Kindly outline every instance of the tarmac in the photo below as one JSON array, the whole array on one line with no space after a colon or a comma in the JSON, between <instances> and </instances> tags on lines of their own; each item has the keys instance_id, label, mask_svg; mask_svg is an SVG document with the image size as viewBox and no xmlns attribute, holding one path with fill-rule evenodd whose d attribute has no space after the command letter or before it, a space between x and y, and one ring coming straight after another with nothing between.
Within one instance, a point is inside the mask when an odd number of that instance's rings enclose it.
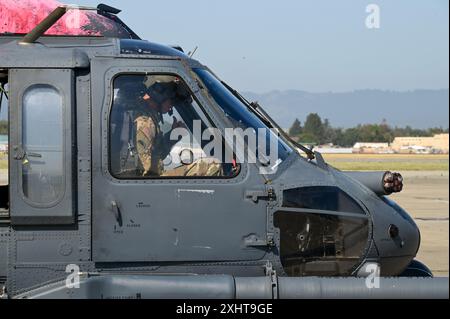
<instances>
[{"instance_id":1,"label":"tarmac","mask_svg":"<svg viewBox=\"0 0 450 319\"><path fill-rule=\"evenodd\" d=\"M406 172L402 172L404 179L404 189L401 193L390 196L414 218L421 232L421 246L418 254L417 259L426 264L433 272L436 277L449 275L449 171L410 171Z\"/></svg>"},{"instance_id":2,"label":"tarmac","mask_svg":"<svg viewBox=\"0 0 450 319\"><path fill-rule=\"evenodd\" d=\"M437 277L449 275L449 171L408 171L403 173L405 186L403 192L390 197L406 210L415 220L421 232L421 246L417 258L428 266ZM0 170L0 185L7 184L7 170Z\"/></svg>"}]
</instances>

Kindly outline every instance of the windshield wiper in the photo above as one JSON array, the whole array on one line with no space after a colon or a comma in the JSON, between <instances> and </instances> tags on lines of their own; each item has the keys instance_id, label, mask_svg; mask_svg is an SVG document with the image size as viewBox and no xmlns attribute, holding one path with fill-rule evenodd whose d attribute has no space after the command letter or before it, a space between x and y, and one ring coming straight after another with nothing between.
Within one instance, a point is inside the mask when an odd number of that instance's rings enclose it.
<instances>
[{"instance_id":1,"label":"windshield wiper","mask_svg":"<svg viewBox=\"0 0 450 319\"><path fill-rule=\"evenodd\" d=\"M273 127L272 123L255 109L250 102L237 91L230 86L226 83L226 82L222 81L220 82L238 99L253 113L257 113L256 114L260 120L262 120L264 124L270 127Z\"/></svg>"},{"instance_id":2,"label":"windshield wiper","mask_svg":"<svg viewBox=\"0 0 450 319\"><path fill-rule=\"evenodd\" d=\"M301 144L293 140L289 135L285 133L283 129L277 125L275 121L269 116L259 104L258 102L250 102L237 91L230 86L226 82L222 81L220 82L237 98L242 102L256 115L257 115L260 120L264 122L268 127L277 129L280 133L284 137L288 140L295 146L304 152L307 156L309 160L315 159L315 152Z\"/></svg>"},{"instance_id":3,"label":"windshield wiper","mask_svg":"<svg viewBox=\"0 0 450 319\"><path fill-rule=\"evenodd\" d=\"M271 123L271 125L279 131L281 135L291 142L294 145L305 153L307 154L308 159L312 160L316 157L314 151L299 143L294 140L271 118L259 104L258 102L254 102L250 103L251 108L252 107L256 110L258 110L258 113L262 113L265 118Z\"/></svg>"}]
</instances>

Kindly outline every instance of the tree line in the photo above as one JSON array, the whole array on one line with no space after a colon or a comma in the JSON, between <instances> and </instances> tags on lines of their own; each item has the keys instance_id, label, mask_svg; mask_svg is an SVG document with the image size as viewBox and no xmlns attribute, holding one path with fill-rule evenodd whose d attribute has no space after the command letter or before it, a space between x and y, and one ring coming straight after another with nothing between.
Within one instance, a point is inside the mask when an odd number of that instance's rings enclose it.
<instances>
[{"instance_id":1,"label":"tree line","mask_svg":"<svg viewBox=\"0 0 450 319\"><path fill-rule=\"evenodd\" d=\"M379 124L367 124L345 129L332 127L328 119L322 120L320 116L316 113L312 113L307 116L304 126L297 118L294 122L288 132L292 138L301 143L308 144L321 145L331 143L334 145L345 147L351 147L358 142L367 142L390 143L397 137L427 137L442 133L449 133L448 129L439 128L421 129L415 129L409 126L403 127L392 127L384 120Z\"/></svg>"},{"instance_id":2,"label":"tree line","mask_svg":"<svg viewBox=\"0 0 450 319\"><path fill-rule=\"evenodd\" d=\"M357 142L370 142L391 143L397 137L408 137L412 136L419 137L424 137L431 136L442 133L448 133L449 129L436 128L432 128L424 130L420 129L415 129L408 126L403 128L395 127L391 127L385 120L380 124L367 124L345 129L341 128L333 128L328 119L322 120L320 116L315 113L310 113L307 118L304 125L296 118L288 132L291 137L297 141L306 144L322 145L330 143L344 147L351 147ZM8 121L0 121L0 135L8 135Z\"/></svg>"}]
</instances>

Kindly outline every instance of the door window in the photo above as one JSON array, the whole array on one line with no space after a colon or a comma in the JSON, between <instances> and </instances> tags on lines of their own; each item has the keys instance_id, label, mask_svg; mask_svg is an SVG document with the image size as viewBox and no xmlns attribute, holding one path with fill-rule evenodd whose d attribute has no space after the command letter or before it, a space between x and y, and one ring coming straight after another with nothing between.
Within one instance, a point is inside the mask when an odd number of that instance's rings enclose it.
<instances>
[{"instance_id":1,"label":"door window","mask_svg":"<svg viewBox=\"0 0 450 319\"><path fill-rule=\"evenodd\" d=\"M9 133L8 108L8 92L9 88L8 87L6 74L0 73L0 217L2 214L2 210L7 210L9 207L9 189L8 172L9 166L8 161L9 139L8 135Z\"/></svg>"},{"instance_id":2,"label":"door window","mask_svg":"<svg viewBox=\"0 0 450 319\"><path fill-rule=\"evenodd\" d=\"M35 85L26 90L23 97L22 143L24 152L22 164L22 187L24 196L34 203L44 205L54 203L60 199L64 192L63 150L64 128L63 105L62 97L58 90L52 86L48 85Z\"/></svg>"}]
</instances>

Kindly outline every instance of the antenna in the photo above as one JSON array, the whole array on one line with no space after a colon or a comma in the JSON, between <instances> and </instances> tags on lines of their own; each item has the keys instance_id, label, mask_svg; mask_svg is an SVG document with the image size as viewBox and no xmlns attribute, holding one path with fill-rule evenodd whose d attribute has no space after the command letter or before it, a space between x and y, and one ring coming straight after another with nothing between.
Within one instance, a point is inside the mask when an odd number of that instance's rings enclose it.
<instances>
[{"instance_id":1,"label":"antenna","mask_svg":"<svg viewBox=\"0 0 450 319\"><path fill-rule=\"evenodd\" d=\"M40 23L22 39L21 44L29 44L33 43L38 39L56 23L68 11L68 7L64 6L59 6L52 12Z\"/></svg>"},{"instance_id":2,"label":"antenna","mask_svg":"<svg viewBox=\"0 0 450 319\"><path fill-rule=\"evenodd\" d=\"M22 39L21 44L29 44L33 43L43 35L47 31L67 13L70 9L89 11L94 11L98 8L79 6L61 5L54 10L41 22L31 31Z\"/></svg>"},{"instance_id":3,"label":"antenna","mask_svg":"<svg viewBox=\"0 0 450 319\"><path fill-rule=\"evenodd\" d=\"M188 55L191 59L193 57L196 52L198 48L198 46L196 46L193 51L188 53Z\"/></svg>"}]
</instances>

